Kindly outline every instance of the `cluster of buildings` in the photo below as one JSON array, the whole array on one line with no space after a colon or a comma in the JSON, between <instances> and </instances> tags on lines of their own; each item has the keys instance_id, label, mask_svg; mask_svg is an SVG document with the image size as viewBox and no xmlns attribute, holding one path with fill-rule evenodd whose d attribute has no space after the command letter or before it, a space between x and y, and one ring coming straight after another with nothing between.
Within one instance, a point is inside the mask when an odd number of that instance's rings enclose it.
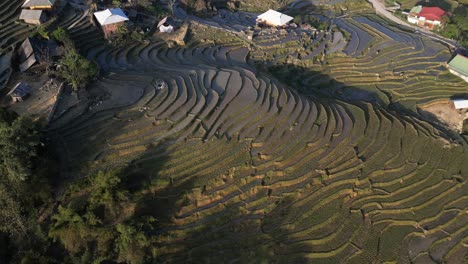
<instances>
[{"instance_id":1,"label":"cluster of buildings","mask_svg":"<svg viewBox=\"0 0 468 264\"><path fill-rule=\"evenodd\" d=\"M438 7L424 7L419 5L412 8L408 14L407 18L408 22L431 30L439 26L443 23L445 17L446 17L450 14Z\"/></svg>"}]
</instances>

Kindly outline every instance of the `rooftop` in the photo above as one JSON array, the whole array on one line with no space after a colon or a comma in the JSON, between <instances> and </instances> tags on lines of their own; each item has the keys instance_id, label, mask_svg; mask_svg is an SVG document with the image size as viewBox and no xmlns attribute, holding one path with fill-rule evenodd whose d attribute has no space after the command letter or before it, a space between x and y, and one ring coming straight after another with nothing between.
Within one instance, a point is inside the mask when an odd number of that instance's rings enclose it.
<instances>
[{"instance_id":1,"label":"rooftop","mask_svg":"<svg viewBox=\"0 0 468 264\"><path fill-rule=\"evenodd\" d=\"M10 95L14 97L21 97L25 96L31 91L32 87L28 84L24 82L20 82L7 94Z\"/></svg>"},{"instance_id":2,"label":"rooftop","mask_svg":"<svg viewBox=\"0 0 468 264\"><path fill-rule=\"evenodd\" d=\"M442 17L446 15L447 13L447 12L438 7L422 7L421 11L418 14L418 16L423 17L429 20L438 21L442 21Z\"/></svg>"},{"instance_id":3,"label":"rooftop","mask_svg":"<svg viewBox=\"0 0 468 264\"><path fill-rule=\"evenodd\" d=\"M130 20L129 19L120 8L111 8L113 9L108 9L94 13L94 15L101 26L102 25L107 25L121 22L126 21Z\"/></svg>"},{"instance_id":4,"label":"rooftop","mask_svg":"<svg viewBox=\"0 0 468 264\"><path fill-rule=\"evenodd\" d=\"M30 7L47 6L53 6L55 4L56 0L26 0L24 4L21 6L24 8Z\"/></svg>"},{"instance_id":5,"label":"rooftop","mask_svg":"<svg viewBox=\"0 0 468 264\"><path fill-rule=\"evenodd\" d=\"M266 12L258 16L257 19L258 19L271 23L271 24L280 26L285 25L292 20L293 20L293 17L287 15L271 9Z\"/></svg>"},{"instance_id":6,"label":"rooftop","mask_svg":"<svg viewBox=\"0 0 468 264\"><path fill-rule=\"evenodd\" d=\"M41 16L43 12L43 10L33 10L23 9L21 12L19 19L22 20L40 20Z\"/></svg>"},{"instance_id":7,"label":"rooftop","mask_svg":"<svg viewBox=\"0 0 468 264\"><path fill-rule=\"evenodd\" d=\"M449 67L454 70L465 76L468 76L468 58L462 55L458 54L448 63L448 65Z\"/></svg>"}]
</instances>

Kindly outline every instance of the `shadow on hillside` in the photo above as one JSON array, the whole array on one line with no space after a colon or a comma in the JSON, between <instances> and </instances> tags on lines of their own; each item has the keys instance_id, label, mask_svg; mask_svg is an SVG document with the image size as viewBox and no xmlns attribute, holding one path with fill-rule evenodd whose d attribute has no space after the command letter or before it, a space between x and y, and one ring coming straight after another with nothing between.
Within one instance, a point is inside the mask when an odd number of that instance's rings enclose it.
<instances>
[{"instance_id":1,"label":"shadow on hillside","mask_svg":"<svg viewBox=\"0 0 468 264\"><path fill-rule=\"evenodd\" d=\"M184 217L180 216L182 207L194 202L194 198L187 195L194 189L203 190L204 187L199 184L196 179L181 180L173 182L168 186L145 196L144 202L140 203L135 213L139 215L150 215L156 218L158 222L154 236L157 249L165 248L158 257L158 261L165 263L295 263L306 263L305 253L296 253L290 256L280 256L276 253L283 248L282 242L274 237L278 234L264 231L265 221L268 220L268 226L280 227L288 214L288 205L294 201L290 199L276 200L277 207L267 214L256 211L248 211L245 207L245 202L236 202L237 199L231 199L225 203L221 203L216 206L222 208L209 215L204 209L197 212L185 213ZM268 189L261 189L255 197L269 197ZM268 198L273 205L276 198ZM278 228L278 232L283 234L288 233Z\"/></svg>"},{"instance_id":2,"label":"shadow on hillside","mask_svg":"<svg viewBox=\"0 0 468 264\"><path fill-rule=\"evenodd\" d=\"M377 85L373 90L370 90L354 86L348 86L344 83L338 81L332 77L321 72L313 71L304 67L291 64L278 65L271 67L267 67L261 62L255 62L260 71L270 75L287 85L301 94L313 100L318 100L322 99L342 101L359 106L364 102L370 103L377 108L383 108L392 113L397 117L402 115L408 117L428 122L439 131L442 137L458 141L462 139L457 132L452 130L434 115L427 117L419 113L416 103L406 104L402 104L397 98L393 98L389 92L378 89ZM451 99L458 98L468 98L468 94L458 94L452 96Z\"/></svg>"}]
</instances>

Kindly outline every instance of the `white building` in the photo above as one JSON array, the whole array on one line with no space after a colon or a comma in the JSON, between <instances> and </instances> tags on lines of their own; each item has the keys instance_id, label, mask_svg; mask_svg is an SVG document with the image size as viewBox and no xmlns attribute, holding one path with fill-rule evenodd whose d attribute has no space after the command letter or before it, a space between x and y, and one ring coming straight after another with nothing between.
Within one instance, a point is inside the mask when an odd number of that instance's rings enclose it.
<instances>
[{"instance_id":1,"label":"white building","mask_svg":"<svg viewBox=\"0 0 468 264\"><path fill-rule=\"evenodd\" d=\"M287 15L270 9L266 12L262 14L257 17L257 23L264 24L271 26L284 26L288 24L292 19L293 21L293 17Z\"/></svg>"},{"instance_id":2,"label":"white building","mask_svg":"<svg viewBox=\"0 0 468 264\"><path fill-rule=\"evenodd\" d=\"M456 110L457 109L467 109L468 107L468 100L466 99L452 99L451 101L453 104Z\"/></svg>"},{"instance_id":3,"label":"white building","mask_svg":"<svg viewBox=\"0 0 468 264\"><path fill-rule=\"evenodd\" d=\"M158 23L157 28L161 31L159 32L170 33L174 31L173 21L171 18L167 17L165 17Z\"/></svg>"}]
</instances>

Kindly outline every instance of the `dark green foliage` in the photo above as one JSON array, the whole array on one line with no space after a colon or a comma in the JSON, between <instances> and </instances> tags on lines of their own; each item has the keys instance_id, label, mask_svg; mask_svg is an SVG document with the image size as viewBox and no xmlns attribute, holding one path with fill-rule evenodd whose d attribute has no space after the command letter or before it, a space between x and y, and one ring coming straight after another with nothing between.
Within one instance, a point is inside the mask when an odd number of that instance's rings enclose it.
<instances>
[{"instance_id":1,"label":"dark green foliage","mask_svg":"<svg viewBox=\"0 0 468 264\"><path fill-rule=\"evenodd\" d=\"M25 205L31 205L40 193L31 193L32 187L36 187L40 184L41 180L39 175L34 175L36 165L39 163L40 135L38 126L28 118L24 117L17 117L13 114L1 109L0 114L0 169L2 173L0 180L0 231L16 236L22 236L26 234L27 228L27 212L24 211ZM37 185L28 185L33 183Z\"/></svg>"},{"instance_id":2,"label":"dark green foliage","mask_svg":"<svg viewBox=\"0 0 468 264\"><path fill-rule=\"evenodd\" d=\"M468 47L468 4L460 4L453 12L449 19L448 19L447 23L444 27L439 30L439 33L444 36L450 38L457 40L459 43L465 47Z\"/></svg>"},{"instance_id":3,"label":"dark green foliage","mask_svg":"<svg viewBox=\"0 0 468 264\"><path fill-rule=\"evenodd\" d=\"M115 170L108 172L99 172L91 177L85 182L77 183L80 188L71 188L68 194L68 203L59 206L57 211L52 217L53 222L49 233L50 237L61 244L73 258L85 263L98 260L107 260L131 263L142 263L146 257L155 255L150 248L151 240L148 232L153 229L154 217L136 216L125 211L126 207L132 207L132 196L121 179L122 170Z\"/></svg>"},{"instance_id":4,"label":"dark green foliage","mask_svg":"<svg viewBox=\"0 0 468 264\"><path fill-rule=\"evenodd\" d=\"M60 61L59 75L64 79L76 90L84 87L97 75L98 71L96 64L93 62L88 60L79 54L73 49L68 49L64 56Z\"/></svg>"},{"instance_id":5,"label":"dark green foliage","mask_svg":"<svg viewBox=\"0 0 468 264\"><path fill-rule=\"evenodd\" d=\"M0 168L1 172L0 183L0 244L5 244L5 250L0 252L0 261L11 259L16 263L54 263L47 257L43 250L47 248L47 242L39 225L40 209L50 204L51 192L49 181L53 173L53 166L46 156L40 140L41 136L38 124L23 116L19 117L15 114L0 108Z\"/></svg>"},{"instance_id":6,"label":"dark green foliage","mask_svg":"<svg viewBox=\"0 0 468 264\"><path fill-rule=\"evenodd\" d=\"M52 37L57 41L63 44L68 47L73 47L73 42L69 34L66 30L61 27L59 27L51 33Z\"/></svg>"},{"instance_id":7,"label":"dark green foliage","mask_svg":"<svg viewBox=\"0 0 468 264\"><path fill-rule=\"evenodd\" d=\"M31 174L34 158L36 158L38 146L40 145L38 128L35 123L31 122L28 118L22 116L16 119L11 124L4 122L0 123L0 154L2 163L1 166L2 171L5 173L11 182L26 181Z\"/></svg>"}]
</instances>

